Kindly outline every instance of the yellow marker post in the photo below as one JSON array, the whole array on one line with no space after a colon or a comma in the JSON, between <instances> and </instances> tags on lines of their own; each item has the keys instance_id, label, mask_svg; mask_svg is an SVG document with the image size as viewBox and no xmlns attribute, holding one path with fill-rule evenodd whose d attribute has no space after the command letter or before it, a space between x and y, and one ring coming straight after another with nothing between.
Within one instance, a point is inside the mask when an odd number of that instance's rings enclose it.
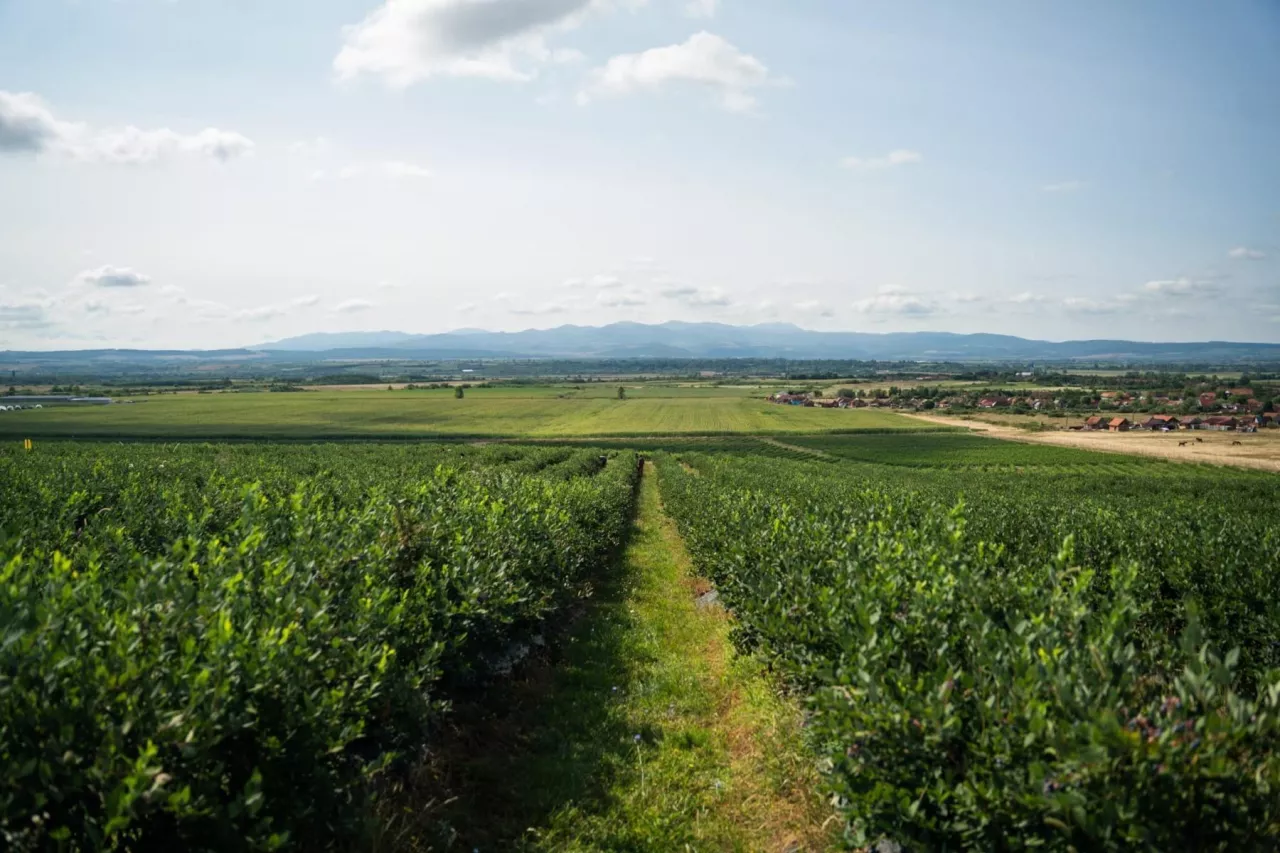
<instances>
[{"instance_id":1,"label":"yellow marker post","mask_svg":"<svg viewBox=\"0 0 1280 853\"><path fill-rule=\"evenodd\" d=\"M31 439L24 439L24 449L28 452L32 450L33 445Z\"/></svg>"}]
</instances>

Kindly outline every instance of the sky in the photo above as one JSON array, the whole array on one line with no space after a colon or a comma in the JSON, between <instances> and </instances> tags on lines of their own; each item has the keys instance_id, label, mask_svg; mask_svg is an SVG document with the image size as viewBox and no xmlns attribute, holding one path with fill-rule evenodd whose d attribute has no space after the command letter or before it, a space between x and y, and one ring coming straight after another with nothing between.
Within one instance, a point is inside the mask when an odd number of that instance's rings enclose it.
<instances>
[{"instance_id":1,"label":"sky","mask_svg":"<svg viewBox=\"0 0 1280 853\"><path fill-rule=\"evenodd\" d=\"M1280 4L1272 0L973 0L177 0L0 0L0 350L116 347L211 348L249 345L312 331L518 329L625 321L785 322L826 330L996 332L1043 339L1280 341Z\"/></svg>"}]
</instances>

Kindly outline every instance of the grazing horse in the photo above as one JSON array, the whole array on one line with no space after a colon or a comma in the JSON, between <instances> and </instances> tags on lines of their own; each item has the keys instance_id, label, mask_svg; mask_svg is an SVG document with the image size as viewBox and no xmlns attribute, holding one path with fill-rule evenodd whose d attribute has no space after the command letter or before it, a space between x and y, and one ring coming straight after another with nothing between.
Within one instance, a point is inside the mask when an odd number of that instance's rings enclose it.
<instances>
[{"instance_id":1,"label":"grazing horse","mask_svg":"<svg viewBox=\"0 0 1280 853\"><path fill-rule=\"evenodd\" d=\"M1233 440L1232 445L1235 446L1242 446L1242 442L1239 440Z\"/></svg>"},{"instance_id":2,"label":"grazing horse","mask_svg":"<svg viewBox=\"0 0 1280 853\"><path fill-rule=\"evenodd\" d=\"M1203 439L1199 437L1198 437L1194 440L1198 443L1203 443Z\"/></svg>"},{"instance_id":3,"label":"grazing horse","mask_svg":"<svg viewBox=\"0 0 1280 853\"><path fill-rule=\"evenodd\" d=\"M1183 447L1187 446L1188 442L1189 441L1180 441L1179 443L1179 447Z\"/></svg>"}]
</instances>

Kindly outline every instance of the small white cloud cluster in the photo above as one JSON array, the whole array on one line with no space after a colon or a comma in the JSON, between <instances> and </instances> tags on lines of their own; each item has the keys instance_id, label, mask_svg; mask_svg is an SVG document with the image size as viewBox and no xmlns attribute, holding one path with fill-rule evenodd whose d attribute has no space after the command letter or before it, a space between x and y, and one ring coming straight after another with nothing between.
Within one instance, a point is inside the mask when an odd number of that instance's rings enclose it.
<instances>
[{"instance_id":1,"label":"small white cloud cluster","mask_svg":"<svg viewBox=\"0 0 1280 853\"><path fill-rule=\"evenodd\" d=\"M225 162L248 155L254 149L254 143L239 133L208 128L193 134L182 134L166 128L145 130L130 126L119 129L98 130L84 124L59 120L44 101L34 94L0 91L0 152L54 155L85 162L127 164L146 164L177 156L191 156Z\"/></svg>"},{"instance_id":2,"label":"small white cloud cluster","mask_svg":"<svg viewBox=\"0 0 1280 853\"><path fill-rule=\"evenodd\" d=\"M662 287L658 292L662 297L682 303L690 307L727 307L733 302L730 297L723 289L716 287L706 288L685 284L672 283Z\"/></svg>"},{"instance_id":3,"label":"small white cloud cluster","mask_svg":"<svg viewBox=\"0 0 1280 853\"><path fill-rule=\"evenodd\" d=\"M115 267L108 264L98 268L84 271L77 275L76 281L86 286L109 288L128 288L144 286L152 282L150 277L127 267Z\"/></svg>"},{"instance_id":4,"label":"small white cloud cluster","mask_svg":"<svg viewBox=\"0 0 1280 853\"><path fill-rule=\"evenodd\" d=\"M869 315L911 317L923 317L932 315L938 311L938 302L932 298L897 286L881 286L874 296L854 301L850 306L857 312Z\"/></svg>"},{"instance_id":5,"label":"small white cloud cluster","mask_svg":"<svg viewBox=\"0 0 1280 853\"><path fill-rule=\"evenodd\" d=\"M657 91L669 85L689 85L713 91L724 109L734 112L750 112L757 106L755 91L776 81L762 61L745 53L718 35L703 31L691 36L683 43L615 56L589 74L587 83L578 94L578 102L583 105L594 99Z\"/></svg>"},{"instance_id":6,"label":"small white cloud cluster","mask_svg":"<svg viewBox=\"0 0 1280 853\"><path fill-rule=\"evenodd\" d=\"M1146 293L1166 296L1183 297L1215 293L1220 289L1218 284L1214 281L1184 277L1173 279L1148 281L1143 288Z\"/></svg>"}]
</instances>

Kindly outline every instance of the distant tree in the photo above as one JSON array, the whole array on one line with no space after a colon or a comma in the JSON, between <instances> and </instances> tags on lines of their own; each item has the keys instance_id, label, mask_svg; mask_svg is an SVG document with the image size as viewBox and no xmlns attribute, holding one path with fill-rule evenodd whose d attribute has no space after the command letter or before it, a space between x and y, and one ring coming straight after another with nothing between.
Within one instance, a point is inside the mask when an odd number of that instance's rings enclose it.
<instances>
[{"instance_id":1,"label":"distant tree","mask_svg":"<svg viewBox=\"0 0 1280 853\"><path fill-rule=\"evenodd\" d=\"M856 396L854 390L849 388L842 388L837 392L837 396L844 399L852 399Z\"/></svg>"},{"instance_id":2,"label":"distant tree","mask_svg":"<svg viewBox=\"0 0 1280 853\"><path fill-rule=\"evenodd\" d=\"M617 390L617 400L626 400L626 395L625 389L623 386L619 386Z\"/></svg>"},{"instance_id":3,"label":"distant tree","mask_svg":"<svg viewBox=\"0 0 1280 853\"><path fill-rule=\"evenodd\" d=\"M457 386L454 393L455 399L464 399L464 390L462 386Z\"/></svg>"}]
</instances>

